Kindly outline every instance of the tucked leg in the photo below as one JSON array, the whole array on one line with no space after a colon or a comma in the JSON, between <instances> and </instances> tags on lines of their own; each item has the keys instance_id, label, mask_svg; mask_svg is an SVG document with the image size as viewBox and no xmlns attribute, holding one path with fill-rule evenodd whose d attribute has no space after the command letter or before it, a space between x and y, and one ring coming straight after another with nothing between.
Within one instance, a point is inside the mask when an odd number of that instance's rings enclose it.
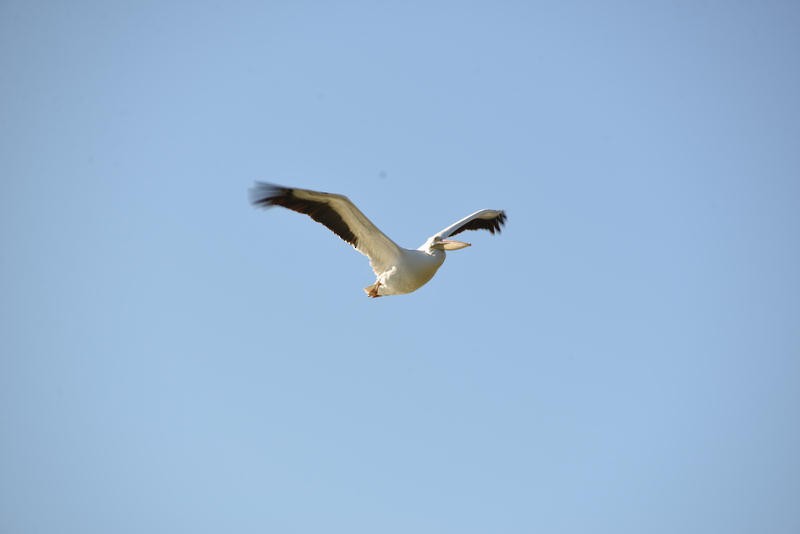
<instances>
[{"instance_id":1,"label":"tucked leg","mask_svg":"<svg viewBox=\"0 0 800 534\"><path fill-rule=\"evenodd\" d=\"M368 297L372 298L376 298L382 296L378 294L378 290L380 286L380 282L378 281L372 285L364 288L364 290L367 294Z\"/></svg>"}]
</instances>

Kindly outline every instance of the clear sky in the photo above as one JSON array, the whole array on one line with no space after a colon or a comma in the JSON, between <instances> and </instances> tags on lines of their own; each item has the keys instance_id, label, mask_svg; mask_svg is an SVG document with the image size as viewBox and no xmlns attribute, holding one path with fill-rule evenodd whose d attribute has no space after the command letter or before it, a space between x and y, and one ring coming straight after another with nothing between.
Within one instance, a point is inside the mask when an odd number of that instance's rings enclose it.
<instances>
[{"instance_id":1,"label":"clear sky","mask_svg":"<svg viewBox=\"0 0 800 534\"><path fill-rule=\"evenodd\" d=\"M61 2L5 0L0 8L0 532L13 534L198 533L786 533L800 533L800 3L788 1L552 2ZM435 279L413 295L370 300L361 291L374 280L366 259L309 218L284 210L257 211L247 204L247 190L255 179L345 193L396 242L413 248L454 220L481 208L505 209L510 219L502 236L470 232L471 248L451 253Z\"/></svg>"}]
</instances>

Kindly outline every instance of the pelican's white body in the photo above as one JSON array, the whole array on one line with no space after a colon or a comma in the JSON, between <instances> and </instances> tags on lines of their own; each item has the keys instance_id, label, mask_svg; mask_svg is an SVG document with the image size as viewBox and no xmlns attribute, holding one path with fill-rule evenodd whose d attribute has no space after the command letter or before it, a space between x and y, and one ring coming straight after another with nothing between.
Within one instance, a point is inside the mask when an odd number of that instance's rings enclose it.
<instances>
[{"instance_id":1,"label":"pelican's white body","mask_svg":"<svg viewBox=\"0 0 800 534\"><path fill-rule=\"evenodd\" d=\"M421 248L416 250L401 249L398 259L384 271L377 274L377 294L380 296L406 294L414 291L430 281L445 260L445 251L437 249L426 251Z\"/></svg>"}]
</instances>

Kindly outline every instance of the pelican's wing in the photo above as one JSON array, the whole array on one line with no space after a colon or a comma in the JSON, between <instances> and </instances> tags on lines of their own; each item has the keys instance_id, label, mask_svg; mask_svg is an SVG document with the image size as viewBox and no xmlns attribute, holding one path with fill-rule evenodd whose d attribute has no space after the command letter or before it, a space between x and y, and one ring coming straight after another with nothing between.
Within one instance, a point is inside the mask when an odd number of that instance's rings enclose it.
<instances>
[{"instance_id":1,"label":"pelican's wing","mask_svg":"<svg viewBox=\"0 0 800 534\"><path fill-rule=\"evenodd\" d=\"M448 227L435 234L435 237L446 238L456 235L466 230L487 230L493 234L496 232L500 233L502 227L505 223L507 217L504 211L484 209L476 212L460 220Z\"/></svg>"},{"instance_id":2,"label":"pelican's wing","mask_svg":"<svg viewBox=\"0 0 800 534\"><path fill-rule=\"evenodd\" d=\"M376 275L388 269L400 254L400 248L374 225L346 196L303 189L289 188L262 182L257 182L250 190L250 200L253 205L264 208L275 206L281 206L306 215L325 226L345 241L351 244L361 253L367 256Z\"/></svg>"}]
</instances>

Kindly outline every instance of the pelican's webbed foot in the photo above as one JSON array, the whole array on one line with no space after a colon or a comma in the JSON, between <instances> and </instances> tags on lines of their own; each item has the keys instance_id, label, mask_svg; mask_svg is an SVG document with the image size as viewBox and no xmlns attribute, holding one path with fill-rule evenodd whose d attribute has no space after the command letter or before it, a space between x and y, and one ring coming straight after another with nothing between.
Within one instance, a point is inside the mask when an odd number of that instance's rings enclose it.
<instances>
[{"instance_id":1,"label":"pelican's webbed foot","mask_svg":"<svg viewBox=\"0 0 800 534\"><path fill-rule=\"evenodd\" d=\"M376 298L381 296L383 296L378 293L379 286L380 288L380 283L379 281L374 284L365 288L364 287L364 291L368 294L366 295L371 298Z\"/></svg>"}]
</instances>

